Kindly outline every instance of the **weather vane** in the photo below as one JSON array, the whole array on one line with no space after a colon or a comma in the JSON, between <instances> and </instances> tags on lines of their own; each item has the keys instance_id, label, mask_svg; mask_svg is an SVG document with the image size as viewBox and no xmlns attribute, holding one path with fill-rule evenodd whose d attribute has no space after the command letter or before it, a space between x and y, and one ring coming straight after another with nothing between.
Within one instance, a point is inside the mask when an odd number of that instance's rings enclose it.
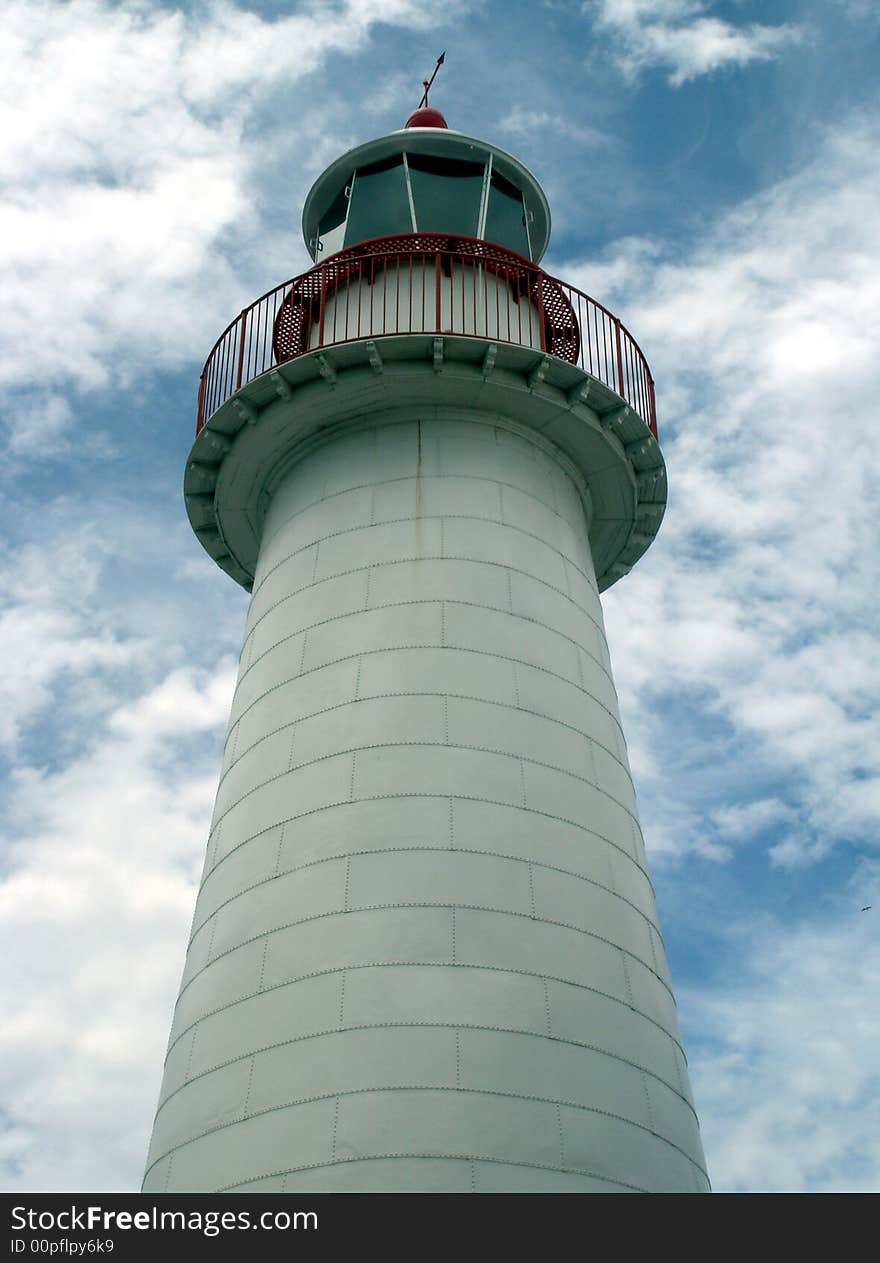
<instances>
[{"instance_id":1,"label":"weather vane","mask_svg":"<svg viewBox=\"0 0 880 1263\"><path fill-rule=\"evenodd\" d=\"M445 62L445 50L438 58L433 72L429 80L423 80L424 93L419 104L419 109L428 105L428 94L440 67Z\"/></svg>"}]
</instances>

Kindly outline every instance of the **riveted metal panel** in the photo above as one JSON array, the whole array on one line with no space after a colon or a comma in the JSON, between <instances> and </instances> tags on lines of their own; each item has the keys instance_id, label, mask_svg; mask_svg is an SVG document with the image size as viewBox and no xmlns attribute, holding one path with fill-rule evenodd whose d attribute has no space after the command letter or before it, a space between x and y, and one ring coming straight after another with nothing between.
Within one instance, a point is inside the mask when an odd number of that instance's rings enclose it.
<instances>
[{"instance_id":1,"label":"riveted metal panel","mask_svg":"<svg viewBox=\"0 0 880 1263\"><path fill-rule=\"evenodd\" d=\"M703 1189L707 1183L620 722L589 540L589 500L568 457L518 426L426 411L390 421L357 422L312 445L290 469L260 475L271 488L223 768L145 1184L148 1189L512 1190Z\"/></svg>"}]
</instances>

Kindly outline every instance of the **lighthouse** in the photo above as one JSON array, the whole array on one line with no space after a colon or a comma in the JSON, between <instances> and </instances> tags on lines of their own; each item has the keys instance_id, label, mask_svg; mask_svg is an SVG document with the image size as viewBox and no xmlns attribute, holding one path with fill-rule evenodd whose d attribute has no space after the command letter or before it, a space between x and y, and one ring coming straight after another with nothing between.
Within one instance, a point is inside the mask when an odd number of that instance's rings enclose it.
<instances>
[{"instance_id":1,"label":"lighthouse","mask_svg":"<svg viewBox=\"0 0 880 1263\"><path fill-rule=\"evenodd\" d=\"M450 129L426 97L402 129L357 146L321 173L305 200L302 229L315 266L257 299L228 326L211 351L199 384L197 432L185 473L185 505L198 541L251 596L223 764L144 1180L144 1191L702 1192L709 1188L606 643L600 594L628 573L656 536L667 498L650 369L632 334L602 303L540 268L550 231L549 203L534 175L500 147Z\"/></svg>"}]
</instances>

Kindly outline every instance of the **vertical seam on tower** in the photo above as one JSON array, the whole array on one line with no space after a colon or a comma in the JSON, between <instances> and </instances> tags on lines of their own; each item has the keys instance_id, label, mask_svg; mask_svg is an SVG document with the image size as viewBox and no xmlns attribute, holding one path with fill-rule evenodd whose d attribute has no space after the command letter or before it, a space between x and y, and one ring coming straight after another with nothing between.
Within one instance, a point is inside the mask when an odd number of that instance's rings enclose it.
<instances>
[{"instance_id":1,"label":"vertical seam on tower","mask_svg":"<svg viewBox=\"0 0 880 1263\"><path fill-rule=\"evenodd\" d=\"M443 699L444 725L444 744L449 745L449 709L448 704L449 700L448 695L444 694Z\"/></svg>"},{"instance_id":2,"label":"vertical seam on tower","mask_svg":"<svg viewBox=\"0 0 880 1263\"><path fill-rule=\"evenodd\" d=\"M356 770L356 765L357 751L353 751L352 756L350 780L349 798L349 802L354 801L354 793Z\"/></svg>"},{"instance_id":3,"label":"vertical seam on tower","mask_svg":"<svg viewBox=\"0 0 880 1263\"><path fill-rule=\"evenodd\" d=\"M213 842L212 855L210 865L210 870L213 870L216 865L217 853L219 846L219 841L223 825L222 817L214 831L212 840Z\"/></svg>"},{"instance_id":4,"label":"vertical seam on tower","mask_svg":"<svg viewBox=\"0 0 880 1263\"><path fill-rule=\"evenodd\" d=\"M449 849L454 850L455 848L454 810L454 799L450 796L448 803L449 835Z\"/></svg>"},{"instance_id":5,"label":"vertical seam on tower","mask_svg":"<svg viewBox=\"0 0 880 1263\"><path fill-rule=\"evenodd\" d=\"M688 1096L685 1086L678 1055L673 1040L673 1047L672 1052L677 1081L679 1086L681 1096L687 1100Z\"/></svg>"},{"instance_id":6,"label":"vertical seam on tower","mask_svg":"<svg viewBox=\"0 0 880 1263\"><path fill-rule=\"evenodd\" d=\"M626 959L626 954L623 949L619 949L621 957L623 971L629 1006L633 1009L635 1009L634 1001L629 972Z\"/></svg>"},{"instance_id":7,"label":"vertical seam on tower","mask_svg":"<svg viewBox=\"0 0 880 1263\"><path fill-rule=\"evenodd\" d=\"M515 706L519 709L521 705L520 698L517 663L511 662L514 684Z\"/></svg>"},{"instance_id":8,"label":"vertical seam on tower","mask_svg":"<svg viewBox=\"0 0 880 1263\"><path fill-rule=\"evenodd\" d=\"M292 730L291 734L289 755L287 771L289 772L293 769L294 749L296 734L299 720L295 720L292 725Z\"/></svg>"},{"instance_id":9,"label":"vertical seam on tower","mask_svg":"<svg viewBox=\"0 0 880 1263\"><path fill-rule=\"evenodd\" d=\"M495 484L498 486L499 494L500 523L506 526L504 504L503 485L499 482Z\"/></svg>"},{"instance_id":10,"label":"vertical seam on tower","mask_svg":"<svg viewBox=\"0 0 880 1263\"><path fill-rule=\"evenodd\" d=\"M198 1031L198 1024L196 1023L193 1028L191 1041L183 1078L184 1082L188 1081L192 1063L196 1038Z\"/></svg>"},{"instance_id":11,"label":"vertical seam on tower","mask_svg":"<svg viewBox=\"0 0 880 1263\"><path fill-rule=\"evenodd\" d=\"M247 1088L242 1113L242 1118L246 1118L248 1115L249 1101L251 1092L256 1056L252 1056L250 1060L250 1064Z\"/></svg>"},{"instance_id":12,"label":"vertical seam on tower","mask_svg":"<svg viewBox=\"0 0 880 1263\"><path fill-rule=\"evenodd\" d=\"M521 804L524 808L527 804L526 785L525 778L523 760L519 760L520 777L522 804Z\"/></svg>"},{"instance_id":13,"label":"vertical seam on tower","mask_svg":"<svg viewBox=\"0 0 880 1263\"><path fill-rule=\"evenodd\" d=\"M662 976L658 961L657 953L655 948L653 928L649 923L647 927L649 942L654 969L658 976Z\"/></svg>"},{"instance_id":14,"label":"vertical seam on tower","mask_svg":"<svg viewBox=\"0 0 880 1263\"><path fill-rule=\"evenodd\" d=\"M528 870L530 901L530 914L533 920L536 914L535 901L535 896L533 872L533 865L531 859L528 863Z\"/></svg>"},{"instance_id":15,"label":"vertical seam on tower","mask_svg":"<svg viewBox=\"0 0 880 1263\"><path fill-rule=\"evenodd\" d=\"M558 1131L559 1139L560 1164L564 1169L565 1165L565 1154L563 1130L561 1118L561 1107L557 1101L555 1108Z\"/></svg>"},{"instance_id":16,"label":"vertical seam on tower","mask_svg":"<svg viewBox=\"0 0 880 1263\"><path fill-rule=\"evenodd\" d=\"M339 1028L342 1029L344 1022L345 993L347 972L344 968L341 972L340 991L338 1019Z\"/></svg>"},{"instance_id":17,"label":"vertical seam on tower","mask_svg":"<svg viewBox=\"0 0 880 1263\"><path fill-rule=\"evenodd\" d=\"M461 1087L461 1063L460 1040L460 1030L456 1029L455 1034L456 1060L456 1078L455 1080L457 1089Z\"/></svg>"},{"instance_id":18,"label":"vertical seam on tower","mask_svg":"<svg viewBox=\"0 0 880 1263\"><path fill-rule=\"evenodd\" d=\"M357 663L354 698L354 702L359 700L359 694L363 657L359 655Z\"/></svg>"},{"instance_id":19,"label":"vertical seam on tower","mask_svg":"<svg viewBox=\"0 0 880 1263\"><path fill-rule=\"evenodd\" d=\"M475 1165L473 1160L470 1164L471 1192L475 1194L476 1190Z\"/></svg>"},{"instance_id":20,"label":"vertical seam on tower","mask_svg":"<svg viewBox=\"0 0 880 1263\"><path fill-rule=\"evenodd\" d=\"M506 577L506 581L508 601L508 608L510 613L513 614L512 585L511 572L509 567L505 567Z\"/></svg>"},{"instance_id":21,"label":"vertical seam on tower","mask_svg":"<svg viewBox=\"0 0 880 1263\"><path fill-rule=\"evenodd\" d=\"M593 779L593 783L596 787L599 784L598 773L595 756L595 744L591 737L585 737L588 749L589 760L592 771Z\"/></svg>"},{"instance_id":22,"label":"vertical seam on tower","mask_svg":"<svg viewBox=\"0 0 880 1263\"><path fill-rule=\"evenodd\" d=\"M366 572L365 592L364 605L363 607L364 611L368 610L370 599L370 591L372 568L371 566Z\"/></svg>"},{"instance_id":23,"label":"vertical seam on tower","mask_svg":"<svg viewBox=\"0 0 880 1263\"><path fill-rule=\"evenodd\" d=\"M548 1036L552 1035L551 1013L549 991L549 984L548 980L545 976L542 980L543 986L545 1008L546 1032Z\"/></svg>"},{"instance_id":24,"label":"vertical seam on tower","mask_svg":"<svg viewBox=\"0 0 880 1263\"><path fill-rule=\"evenodd\" d=\"M351 861L351 856L349 855L346 861L344 892L343 911L348 913L349 907L349 895L350 883Z\"/></svg>"},{"instance_id":25,"label":"vertical seam on tower","mask_svg":"<svg viewBox=\"0 0 880 1263\"><path fill-rule=\"evenodd\" d=\"M624 897L618 887L618 884L615 879L614 867L612 859L612 851L609 846L603 845L602 849L605 859L605 868L608 875L608 888L614 894L620 897Z\"/></svg>"},{"instance_id":26,"label":"vertical seam on tower","mask_svg":"<svg viewBox=\"0 0 880 1263\"><path fill-rule=\"evenodd\" d=\"M247 662L241 674L244 675L250 667L251 660L253 656L254 636L251 634L249 638L247 649Z\"/></svg>"},{"instance_id":27,"label":"vertical seam on tower","mask_svg":"<svg viewBox=\"0 0 880 1263\"><path fill-rule=\"evenodd\" d=\"M280 871L280 865L286 829L288 821L285 820L281 826L277 851L276 856L276 860L274 876L277 877Z\"/></svg>"},{"instance_id":28,"label":"vertical seam on tower","mask_svg":"<svg viewBox=\"0 0 880 1263\"><path fill-rule=\"evenodd\" d=\"M643 846L640 846L640 840L637 830L636 822L629 812L630 828L633 840L634 852L633 857L640 868L643 866L641 856L643 852Z\"/></svg>"},{"instance_id":29,"label":"vertical seam on tower","mask_svg":"<svg viewBox=\"0 0 880 1263\"><path fill-rule=\"evenodd\" d=\"M456 964L456 911L455 907L451 907L451 942L452 964Z\"/></svg>"},{"instance_id":30,"label":"vertical seam on tower","mask_svg":"<svg viewBox=\"0 0 880 1263\"><path fill-rule=\"evenodd\" d=\"M338 1124L339 1104L340 1099L337 1095L335 1099L332 1134L331 1159L335 1160L336 1156L337 1128Z\"/></svg>"},{"instance_id":31,"label":"vertical seam on tower","mask_svg":"<svg viewBox=\"0 0 880 1263\"><path fill-rule=\"evenodd\" d=\"M642 1083L645 1099L648 1122L650 1129L656 1133L656 1129L647 1080L644 1072L640 1072L640 1076Z\"/></svg>"},{"instance_id":32,"label":"vertical seam on tower","mask_svg":"<svg viewBox=\"0 0 880 1263\"><path fill-rule=\"evenodd\" d=\"M217 925L219 918L215 917L212 926L206 953L206 961L210 962Z\"/></svg>"},{"instance_id":33,"label":"vertical seam on tower","mask_svg":"<svg viewBox=\"0 0 880 1263\"><path fill-rule=\"evenodd\" d=\"M168 1163L165 1180L165 1186L163 1191L167 1193L169 1186L171 1173L175 1154L172 1153Z\"/></svg>"},{"instance_id":34,"label":"vertical seam on tower","mask_svg":"<svg viewBox=\"0 0 880 1263\"><path fill-rule=\"evenodd\" d=\"M269 943L269 935L267 934L264 939L264 944L259 979L257 989L257 994L262 992L267 955Z\"/></svg>"},{"instance_id":35,"label":"vertical seam on tower","mask_svg":"<svg viewBox=\"0 0 880 1263\"><path fill-rule=\"evenodd\" d=\"M447 647L446 634L446 602L442 600L441 605L441 647Z\"/></svg>"}]
</instances>

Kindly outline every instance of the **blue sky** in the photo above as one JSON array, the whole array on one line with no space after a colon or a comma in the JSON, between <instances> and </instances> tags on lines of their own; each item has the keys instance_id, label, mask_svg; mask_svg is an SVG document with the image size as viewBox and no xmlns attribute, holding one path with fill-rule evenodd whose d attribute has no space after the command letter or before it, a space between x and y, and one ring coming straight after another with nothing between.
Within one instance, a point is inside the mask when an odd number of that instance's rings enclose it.
<instances>
[{"instance_id":1,"label":"blue sky","mask_svg":"<svg viewBox=\"0 0 880 1263\"><path fill-rule=\"evenodd\" d=\"M448 55L431 97L452 125L515 152L544 183L555 221L545 267L614 309L638 337L656 376L661 444L670 470L670 506L656 545L603 600L616 677L711 1175L717 1190L864 1190L880 1188L880 942L877 487L873 441L880 381L879 7L871 0L652 0L261 3L7 0L2 27L0 266L3 275L0 499L6 542L0 563L0 712L2 979L0 1182L6 1189L131 1189L140 1181L211 809L248 598L203 555L185 520L181 488L202 361L219 333L245 303L308 265L298 226L303 196L319 171L346 148L402 125L441 49Z\"/></svg>"}]
</instances>

